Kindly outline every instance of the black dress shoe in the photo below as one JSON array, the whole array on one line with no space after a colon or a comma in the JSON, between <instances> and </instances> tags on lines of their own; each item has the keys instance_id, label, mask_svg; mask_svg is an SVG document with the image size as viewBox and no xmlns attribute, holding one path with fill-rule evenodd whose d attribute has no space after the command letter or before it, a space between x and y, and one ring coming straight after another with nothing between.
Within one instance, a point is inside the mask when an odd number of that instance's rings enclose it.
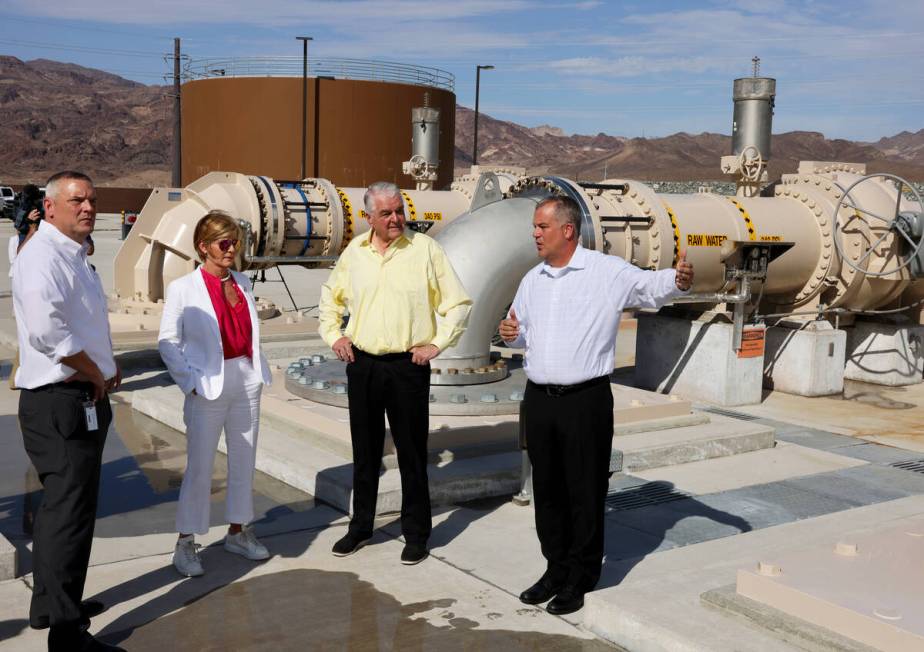
<instances>
[{"instance_id":1,"label":"black dress shoe","mask_svg":"<svg viewBox=\"0 0 924 652\"><path fill-rule=\"evenodd\" d=\"M53 628L49 634L48 645L49 652L125 652L127 651L123 648L105 643L97 639L86 630L70 631L63 634L57 631Z\"/></svg>"},{"instance_id":2,"label":"black dress shoe","mask_svg":"<svg viewBox=\"0 0 924 652\"><path fill-rule=\"evenodd\" d=\"M532 586L521 593L519 597L520 601L526 604L533 605L543 603L547 601L555 595L560 590L562 583L553 581L545 575Z\"/></svg>"},{"instance_id":3,"label":"black dress shoe","mask_svg":"<svg viewBox=\"0 0 924 652\"><path fill-rule=\"evenodd\" d=\"M412 565L422 562L428 555L428 551L425 544L406 544L403 549L401 556L401 563L405 565Z\"/></svg>"},{"instance_id":4,"label":"black dress shoe","mask_svg":"<svg viewBox=\"0 0 924 652\"><path fill-rule=\"evenodd\" d=\"M336 542L332 548L332 554L339 557L351 555L357 551L371 540L371 535L359 535L349 532L346 535Z\"/></svg>"},{"instance_id":5,"label":"black dress shoe","mask_svg":"<svg viewBox=\"0 0 924 652\"><path fill-rule=\"evenodd\" d=\"M88 620L96 616L105 611L105 606L102 602L95 600L86 600L81 602L80 609L83 620ZM36 617L30 625L33 629L47 629L50 625L50 618L46 615Z\"/></svg>"},{"instance_id":6,"label":"black dress shoe","mask_svg":"<svg viewBox=\"0 0 924 652\"><path fill-rule=\"evenodd\" d=\"M584 592L574 586L566 586L550 601L546 608L547 612L554 615L563 615L572 613L581 609L584 604Z\"/></svg>"}]
</instances>

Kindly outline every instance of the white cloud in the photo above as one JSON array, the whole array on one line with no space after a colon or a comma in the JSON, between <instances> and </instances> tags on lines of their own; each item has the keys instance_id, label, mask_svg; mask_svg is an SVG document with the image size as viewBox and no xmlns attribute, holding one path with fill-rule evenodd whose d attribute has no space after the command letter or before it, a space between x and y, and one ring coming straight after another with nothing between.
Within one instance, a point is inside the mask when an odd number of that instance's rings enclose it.
<instances>
[{"instance_id":1,"label":"white cloud","mask_svg":"<svg viewBox=\"0 0 924 652\"><path fill-rule=\"evenodd\" d=\"M200 23L239 23L266 26L296 26L299 20L308 25L353 25L369 33L370 38L387 33L380 21L413 22L436 20L441 21L520 11L531 7L533 3L522 0L506 0L502 3L485 0L335 0L266 0L258 4L248 0L202 0L195 2L184 0L160 0L156 2L141 0L124 0L115 8L110 0L45 0L39 3L28 0L8 0L6 10L29 15L57 18L91 15L95 21L122 24L165 24L178 25Z\"/></svg>"}]
</instances>

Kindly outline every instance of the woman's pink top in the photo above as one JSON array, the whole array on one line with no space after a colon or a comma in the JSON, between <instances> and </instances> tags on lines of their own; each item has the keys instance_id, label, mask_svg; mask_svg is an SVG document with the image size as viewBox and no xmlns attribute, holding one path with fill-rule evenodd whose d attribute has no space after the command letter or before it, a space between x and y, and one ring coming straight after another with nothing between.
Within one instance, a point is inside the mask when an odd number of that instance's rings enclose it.
<instances>
[{"instance_id":1,"label":"woman's pink top","mask_svg":"<svg viewBox=\"0 0 924 652\"><path fill-rule=\"evenodd\" d=\"M219 279L200 267L219 325L223 348L224 359L231 359L245 355L252 358L253 354L252 345L252 326L247 302L243 293L233 278L225 282L231 284L238 298L236 305L232 306L226 298L222 287L223 282Z\"/></svg>"}]
</instances>

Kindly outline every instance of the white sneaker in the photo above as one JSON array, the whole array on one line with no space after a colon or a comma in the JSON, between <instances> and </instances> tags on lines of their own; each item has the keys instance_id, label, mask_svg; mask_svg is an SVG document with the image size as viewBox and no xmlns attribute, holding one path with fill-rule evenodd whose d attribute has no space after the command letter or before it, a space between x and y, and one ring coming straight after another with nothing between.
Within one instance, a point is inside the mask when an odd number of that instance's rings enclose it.
<instances>
[{"instance_id":1,"label":"white sneaker","mask_svg":"<svg viewBox=\"0 0 924 652\"><path fill-rule=\"evenodd\" d=\"M243 556L248 559L256 561L268 559L270 556L268 549L261 543L258 540L253 532L252 526L246 524L239 533L233 534L226 534L224 541L224 547L226 551Z\"/></svg>"},{"instance_id":2,"label":"white sneaker","mask_svg":"<svg viewBox=\"0 0 924 652\"><path fill-rule=\"evenodd\" d=\"M196 544L193 536L179 538L176 545L173 560L173 565L180 574L186 577L202 576L204 572L199 555L198 550L201 546Z\"/></svg>"}]
</instances>

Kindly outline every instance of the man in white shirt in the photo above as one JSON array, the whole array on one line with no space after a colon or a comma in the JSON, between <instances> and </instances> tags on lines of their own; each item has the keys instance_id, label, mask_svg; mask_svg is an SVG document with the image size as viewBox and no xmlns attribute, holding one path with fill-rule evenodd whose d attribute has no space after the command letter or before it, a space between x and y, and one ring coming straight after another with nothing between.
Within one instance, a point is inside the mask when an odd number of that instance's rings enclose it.
<instances>
[{"instance_id":1,"label":"man in white shirt","mask_svg":"<svg viewBox=\"0 0 924 652\"><path fill-rule=\"evenodd\" d=\"M546 610L556 615L571 613L583 607L584 593L593 589L600 577L604 547L604 503L607 492L613 432L613 399L608 375L614 370L615 342L621 314L626 307L658 307L691 288L694 268L681 252L676 270L643 271L622 259L580 247L581 210L570 197L551 197L538 203L533 220L533 236L542 262L523 277L507 319L500 321L500 335L511 346L525 349L524 367L528 380L522 412L528 453L533 469L533 492L537 533L548 568L537 583L521 594L520 600L531 605L550 601Z\"/></svg>"},{"instance_id":2,"label":"man in white shirt","mask_svg":"<svg viewBox=\"0 0 924 652\"><path fill-rule=\"evenodd\" d=\"M43 484L43 497L35 517L33 533L33 594L30 611L30 625L35 628L49 627L48 650L120 650L96 640L87 630L90 617L103 610L101 603L82 600L94 528L103 448L112 414L107 393L119 385L121 377L112 352L106 297L98 276L87 260L88 238L96 222L96 192L90 179L82 173L69 171L53 175L46 184L45 219L14 261L12 289L21 361L14 380L20 389L19 416L25 448Z\"/></svg>"}]
</instances>

